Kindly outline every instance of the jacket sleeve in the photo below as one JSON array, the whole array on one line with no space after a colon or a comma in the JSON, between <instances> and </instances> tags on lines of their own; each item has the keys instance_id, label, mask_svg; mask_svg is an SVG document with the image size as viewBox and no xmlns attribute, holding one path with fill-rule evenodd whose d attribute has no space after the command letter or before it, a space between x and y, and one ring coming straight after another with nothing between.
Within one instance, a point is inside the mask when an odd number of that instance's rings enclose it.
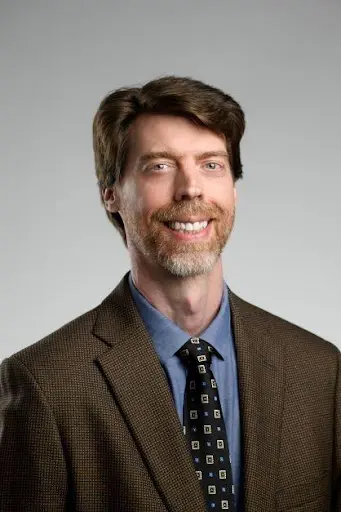
<instances>
[{"instance_id":1,"label":"jacket sleeve","mask_svg":"<svg viewBox=\"0 0 341 512\"><path fill-rule=\"evenodd\" d=\"M331 510L333 512L341 512L341 354L339 351L338 356L338 368L335 391L335 415L334 438L333 465L332 501Z\"/></svg>"},{"instance_id":2,"label":"jacket sleeve","mask_svg":"<svg viewBox=\"0 0 341 512\"><path fill-rule=\"evenodd\" d=\"M26 367L19 360L12 356L1 364L0 371L0 512L19 511L37 511L56 512L64 510L66 505L67 482L66 469L61 440L54 416L37 383Z\"/></svg>"}]
</instances>

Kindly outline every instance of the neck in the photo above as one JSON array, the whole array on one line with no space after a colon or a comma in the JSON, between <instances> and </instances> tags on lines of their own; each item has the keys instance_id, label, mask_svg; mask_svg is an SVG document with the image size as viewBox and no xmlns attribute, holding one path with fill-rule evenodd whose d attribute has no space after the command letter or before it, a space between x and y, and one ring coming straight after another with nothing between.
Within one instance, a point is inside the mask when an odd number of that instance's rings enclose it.
<instances>
[{"instance_id":1,"label":"neck","mask_svg":"<svg viewBox=\"0 0 341 512\"><path fill-rule=\"evenodd\" d=\"M220 257L211 272L203 275L191 277L183 278L176 277L162 271L157 272L153 269L138 265L136 261L132 266L132 276L134 284L141 294L145 296L148 301L163 314L192 336L198 336L207 328L218 312L223 294L223 276L221 259Z\"/></svg>"}]
</instances>

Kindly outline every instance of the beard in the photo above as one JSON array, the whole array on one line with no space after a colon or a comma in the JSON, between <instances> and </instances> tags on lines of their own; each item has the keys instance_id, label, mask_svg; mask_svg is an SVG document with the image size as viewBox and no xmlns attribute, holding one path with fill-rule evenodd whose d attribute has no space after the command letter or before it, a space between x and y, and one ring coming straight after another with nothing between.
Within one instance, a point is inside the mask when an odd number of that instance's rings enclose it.
<instances>
[{"instance_id":1,"label":"beard","mask_svg":"<svg viewBox=\"0 0 341 512\"><path fill-rule=\"evenodd\" d=\"M229 211L218 206L204 203L200 200L191 200L172 204L155 211L151 216L149 229L144 231L139 218L126 218L125 227L129 240L145 258L161 267L171 275L177 277L191 277L205 274L210 272L218 260L228 240L233 228L235 217L235 209L234 205ZM205 219L211 219L212 224L209 239L205 240L181 241L174 239L169 231L165 228L164 223L179 220L190 216Z\"/></svg>"}]
</instances>

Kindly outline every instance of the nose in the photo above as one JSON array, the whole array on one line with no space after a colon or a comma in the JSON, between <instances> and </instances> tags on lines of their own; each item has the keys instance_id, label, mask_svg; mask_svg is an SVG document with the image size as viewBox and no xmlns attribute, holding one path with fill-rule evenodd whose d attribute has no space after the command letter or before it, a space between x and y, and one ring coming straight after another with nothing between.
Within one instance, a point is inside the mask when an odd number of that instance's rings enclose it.
<instances>
[{"instance_id":1,"label":"nose","mask_svg":"<svg viewBox=\"0 0 341 512\"><path fill-rule=\"evenodd\" d=\"M174 197L175 201L189 200L197 198L202 198L203 194L202 184L198 175L198 171L194 168L185 168L177 170L178 172L175 187L175 192Z\"/></svg>"}]
</instances>

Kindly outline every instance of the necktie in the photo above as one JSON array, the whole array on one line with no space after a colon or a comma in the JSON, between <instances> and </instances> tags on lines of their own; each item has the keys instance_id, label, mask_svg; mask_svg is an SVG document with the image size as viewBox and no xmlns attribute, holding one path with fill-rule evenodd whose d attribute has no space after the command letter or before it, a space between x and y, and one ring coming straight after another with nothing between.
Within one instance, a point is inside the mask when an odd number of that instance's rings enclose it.
<instances>
[{"instance_id":1,"label":"necktie","mask_svg":"<svg viewBox=\"0 0 341 512\"><path fill-rule=\"evenodd\" d=\"M208 510L218 511L223 510L236 511L235 502L234 486L232 482L232 472L225 426L222 414L217 385L210 367L212 355L215 351L213 347L200 338L190 338L177 353L178 357L184 362L188 369L187 374L184 407L184 430L192 457L197 475L200 481L207 505Z\"/></svg>"}]
</instances>

